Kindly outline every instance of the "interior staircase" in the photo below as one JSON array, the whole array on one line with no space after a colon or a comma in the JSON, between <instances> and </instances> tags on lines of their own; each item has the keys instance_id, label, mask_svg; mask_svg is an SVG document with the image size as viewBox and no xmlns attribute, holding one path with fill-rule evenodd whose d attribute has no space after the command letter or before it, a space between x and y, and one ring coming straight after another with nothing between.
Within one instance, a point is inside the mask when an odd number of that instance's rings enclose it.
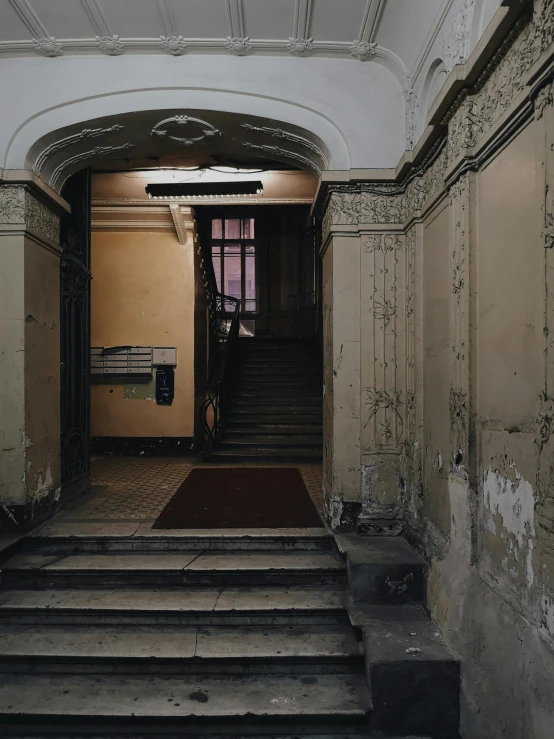
<instances>
[{"instance_id":1,"label":"interior staircase","mask_svg":"<svg viewBox=\"0 0 554 739\"><path fill-rule=\"evenodd\" d=\"M0 598L0 721L3 737L130 737L295 738L313 739L410 736L455 739L458 727L459 665L440 640L422 606L426 563L400 538L334 538L323 529L270 533L176 536L172 532L114 535L114 525L96 524L96 533L78 533L49 523L4 552Z\"/></svg>"},{"instance_id":2,"label":"interior staircase","mask_svg":"<svg viewBox=\"0 0 554 739\"><path fill-rule=\"evenodd\" d=\"M238 359L234 378L230 388L223 440L210 457L210 461L249 463L253 462L320 463L322 459L322 373L321 355L315 340L282 341L245 338L238 341Z\"/></svg>"}]
</instances>

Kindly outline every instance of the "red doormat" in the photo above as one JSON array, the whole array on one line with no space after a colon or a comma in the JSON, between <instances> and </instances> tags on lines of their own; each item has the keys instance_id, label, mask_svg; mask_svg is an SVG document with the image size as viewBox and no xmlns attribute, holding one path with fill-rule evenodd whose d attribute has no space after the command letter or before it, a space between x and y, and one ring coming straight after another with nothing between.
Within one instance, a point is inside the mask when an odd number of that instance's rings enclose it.
<instances>
[{"instance_id":1,"label":"red doormat","mask_svg":"<svg viewBox=\"0 0 554 739\"><path fill-rule=\"evenodd\" d=\"M298 469L294 468L196 468L191 471L162 512L152 528L157 529L255 528L319 528L323 525Z\"/></svg>"}]
</instances>

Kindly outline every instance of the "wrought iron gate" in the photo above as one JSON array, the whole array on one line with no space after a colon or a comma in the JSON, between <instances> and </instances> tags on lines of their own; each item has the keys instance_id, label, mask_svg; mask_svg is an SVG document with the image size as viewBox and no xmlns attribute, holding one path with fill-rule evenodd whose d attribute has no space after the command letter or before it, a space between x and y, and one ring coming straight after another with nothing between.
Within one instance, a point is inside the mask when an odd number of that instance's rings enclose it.
<instances>
[{"instance_id":1,"label":"wrought iron gate","mask_svg":"<svg viewBox=\"0 0 554 739\"><path fill-rule=\"evenodd\" d=\"M62 195L71 207L71 213L63 216L61 223L60 309L61 369L61 461L62 483L64 489L76 492L88 486L90 474L89 450L90 330L90 209L90 170L86 169L72 175L62 188Z\"/></svg>"}]
</instances>

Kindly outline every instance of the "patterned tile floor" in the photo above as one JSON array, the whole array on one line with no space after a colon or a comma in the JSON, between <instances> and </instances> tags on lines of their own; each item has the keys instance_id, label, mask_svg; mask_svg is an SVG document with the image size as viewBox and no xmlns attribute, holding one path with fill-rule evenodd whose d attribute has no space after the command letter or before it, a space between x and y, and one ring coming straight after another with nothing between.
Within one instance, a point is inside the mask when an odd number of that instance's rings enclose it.
<instances>
[{"instance_id":1,"label":"patterned tile floor","mask_svg":"<svg viewBox=\"0 0 554 739\"><path fill-rule=\"evenodd\" d=\"M99 522L108 520L149 522L153 523L191 470L196 467L205 468L211 465L197 461L193 458L153 457L142 458L106 456L93 456L91 463L92 493L84 499L77 501L66 509L61 515L64 521L78 521ZM298 465L308 491L321 516L323 511L322 488L322 465ZM245 465L229 465L229 467L244 467ZM261 466L279 466L266 464Z\"/></svg>"}]
</instances>

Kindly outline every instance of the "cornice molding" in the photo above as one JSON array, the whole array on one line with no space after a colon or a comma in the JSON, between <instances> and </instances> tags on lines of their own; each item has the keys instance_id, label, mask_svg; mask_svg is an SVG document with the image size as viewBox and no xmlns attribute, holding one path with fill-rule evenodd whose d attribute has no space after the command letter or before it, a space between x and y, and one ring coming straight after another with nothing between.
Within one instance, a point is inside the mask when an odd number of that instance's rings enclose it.
<instances>
[{"instance_id":1,"label":"cornice molding","mask_svg":"<svg viewBox=\"0 0 554 739\"><path fill-rule=\"evenodd\" d=\"M228 197L208 196L195 196L197 197L181 198L171 202L176 205L192 207L199 205L313 205L313 198L275 198L235 196ZM115 198L113 199L94 199L92 202L92 208L119 208L123 207L140 208L166 208L165 202L156 200Z\"/></svg>"}]
</instances>

